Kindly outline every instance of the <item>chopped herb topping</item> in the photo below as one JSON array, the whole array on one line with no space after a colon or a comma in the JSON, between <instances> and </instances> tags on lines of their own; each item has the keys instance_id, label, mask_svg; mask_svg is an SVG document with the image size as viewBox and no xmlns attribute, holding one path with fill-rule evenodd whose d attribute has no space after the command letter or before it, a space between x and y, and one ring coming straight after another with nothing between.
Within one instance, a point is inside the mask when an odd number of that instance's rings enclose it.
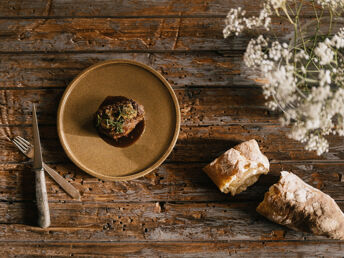
<instances>
[{"instance_id":1,"label":"chopped herb topping","mask_svg":"<svg viewBox=\"0 0 344 258\"><path fill-rule=\"evenodd\" d=\"M97 120L96 127L99 127L102 119L100 115L98 113L97 116Z\"/></svg>"},{"instance_id":2,"label":"chopped herb topping","mask_svg":"<svg viewBox=\"0 0 344 258\"><path fill-rule=\"evenodd\" d=\"M116 108L110 107L104 109L101 113L97 115L96 125L97 127L102 126L115 131L115 133L122 133L124 132L123 127L125 120L128 120L136 117L137 115L137 110L129 103L130 104L125 104Z\"/></svg>"},{"instance_id":3,"label":"chopped herb topping","mask_svg":"<svg viewBox=\"0 0 344 258\"><path fill-rule=\"evenodd\" d=\"M108 119L106 119L106 123L108 127L109 126L113 127L113 129L114 129L116 133L122 133L123 131L123 122L121 121L115 121Z\"/></svg>"}]
</instances>

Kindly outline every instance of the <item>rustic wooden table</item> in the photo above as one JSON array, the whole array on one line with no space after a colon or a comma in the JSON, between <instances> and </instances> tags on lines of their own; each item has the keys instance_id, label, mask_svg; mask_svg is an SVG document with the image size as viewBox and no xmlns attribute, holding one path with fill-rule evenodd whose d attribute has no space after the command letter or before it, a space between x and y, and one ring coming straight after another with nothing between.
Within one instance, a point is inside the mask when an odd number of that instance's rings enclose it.
<instances>
[{"instance_id":1,"label":"rustic wooden table","mask_svg":"<svg viewBox=\"0 0 344 258\"><path fill-rule=\"evenodd\" d=\"M166 256L225 257L229 255L266 256L296 255L301 256L323 255L328 256L344 256L344 246L342 242L293 231L270 222L254 211L269 186L277 179L281 170L293 171L308 183L331 195L344 209L344 149L343 138L333 137L329 140L333 147L330 152L320 157L304 150L302 145L287 138L285 134L288 130L278 124L278 113L270 113L264 106L264 100L260 87L252 81L241 76L242 58L249 36L224 40L222 34L224 16L231 7L240 5L257 14L257 2L249 0L189 0L130 0L126 1L60 0L0 1L0 94L1 122L0 217L0 255L83 255ZM56 131L56 114L59 101L66 86L81 71L96 62L119 58L136 60L156 68L172 85L179 99L182 116L182 124L179 139L173 152L160 168L145 177L127 182L105 182L86 174L70 162L61 147ZM222 194L201 170L205 164L235 144L252 138L257 139L262 149L271 161L271 174L261 178L257 184L235 198ZM30 163L4 136L13 137L19 135L32 140L31 119L31 103L37 103L44 155L44 159L82 193L82 201L73 200L47 176L47 186L53 226L45 230L35 226L34 179ZM282 21L274 23L274 32L281 37L291 31L291 27ZM312 19L306 11L304 19Z\"/></svg>"}]
</instances>

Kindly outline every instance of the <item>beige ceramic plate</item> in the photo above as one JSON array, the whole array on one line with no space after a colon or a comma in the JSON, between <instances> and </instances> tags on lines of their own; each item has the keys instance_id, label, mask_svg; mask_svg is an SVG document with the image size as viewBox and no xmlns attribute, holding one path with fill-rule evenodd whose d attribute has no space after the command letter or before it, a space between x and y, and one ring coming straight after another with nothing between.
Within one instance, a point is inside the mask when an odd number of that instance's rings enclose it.
<instances>
[{"instance_id":1,"label":"beige ceramic plate","mask_svg":"<svg viewBox=\"0 0 344 258\"><path fill-rule=\"evenodd\" d=\"M84 71L72 81L66 90L61 100L58 111L58 132L61 143L69 158L79 167L86 172L99 178L112 181L133 179L144 175L155 169L165 160L172 150L178 137L180 125L180 113L177 99L169 83L155 70L143 64L127 60L111 60L94 65ZM131 146L124 148L120 148L110 145L100 138L93 124L93 117L99 106L107 96L124 96L135 100L144 106L145 112L145 130L139 139Z\"/></svg>"}]
</instances>

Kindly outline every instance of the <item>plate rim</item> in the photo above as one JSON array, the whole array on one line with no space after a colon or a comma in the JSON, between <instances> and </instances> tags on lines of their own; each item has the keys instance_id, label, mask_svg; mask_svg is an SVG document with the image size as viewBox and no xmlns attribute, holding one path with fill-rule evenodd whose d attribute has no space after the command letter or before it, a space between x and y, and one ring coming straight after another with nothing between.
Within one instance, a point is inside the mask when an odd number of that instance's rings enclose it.
<instances>
[{"instance_id":1,"label":"plate rim","mask_svg":"<svg viewBox=\"0 0 344 258\"><path fill-rule=\"evenodd\" d=\"M132 180L146 175L154 170L160 166L166 159L170 154L175 146L180 132L181 116L180 108L177 97L172 87L168 81L157 71L153 68L147 65L137 61L124 59L114 59L112 60L108 60L96 63L83 70L69 83L64 92L60 100L57 112L57 131L59 138L59 140L66 154L71 161L78 167L83 171L93 176L104 180L113 181L123 181ZM167 89L173 101L175 109L176 115L176 126L174 132L173 137L167 148L159 158L157 161L147 168L134 174L129 175L125 176L108 176L97 173L83 166L81 162L74 158L66 143L61 129L62 125L62 113L69 95L77 84L75 83L79 80L86 74L91 71L97 68L105 65L114 64L119 64L117 63L125 64L129 64L138 66L146 70L151 73L158 78Z\"/></svg>"}]
</instances>

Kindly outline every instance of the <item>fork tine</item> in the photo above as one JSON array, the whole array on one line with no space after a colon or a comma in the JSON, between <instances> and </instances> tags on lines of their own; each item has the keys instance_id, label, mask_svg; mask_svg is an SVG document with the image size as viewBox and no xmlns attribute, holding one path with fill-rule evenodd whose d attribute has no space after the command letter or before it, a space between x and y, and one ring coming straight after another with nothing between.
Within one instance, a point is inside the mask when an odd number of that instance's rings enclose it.
<instances>
[{"instance_id":1,"label":"fork tine","mask_svg":"<svg viewBox=\"0 0 344 258\"><path fill-rule=\"evenodd\" d=\"M13 143L21 152L25 153L25 150L19 145L18 144L18 143L13 141Z\"/></svg>"},{"instance_id":2,"label":"fork tine","mask_svg":"<svg viewBox=\"0 0 344 258\"><path fill-rule=\"evenodd\" d=\"M29 142L23 138L19 136L16 136L15 139L16 139L24 145L29 147L31 145L30 142Z\"/></svg>"},{"instance_id":3,"label":"fork tine","mask_svg":"<svg viewBox=\"0 0 344 258\"><path fill-rule=\"evenodd\" d=\"M22 144L18 139L15 138L11 141L14 143L18 146L22 147L20 148L26 149L26 145Z\"/></svg>"},{"instance_id":4,"label":"fork tine","mask_svg":"<svg viewBox=\"0 0 344 258\"><path fill-rule=\"evenodd\" d=\"M18 148L20 150L23 152L26 152L28 150L27 146L25 146L18 141L17 139L13 139L13 141L12 141Z\"/></svg>"}]
</instances>

